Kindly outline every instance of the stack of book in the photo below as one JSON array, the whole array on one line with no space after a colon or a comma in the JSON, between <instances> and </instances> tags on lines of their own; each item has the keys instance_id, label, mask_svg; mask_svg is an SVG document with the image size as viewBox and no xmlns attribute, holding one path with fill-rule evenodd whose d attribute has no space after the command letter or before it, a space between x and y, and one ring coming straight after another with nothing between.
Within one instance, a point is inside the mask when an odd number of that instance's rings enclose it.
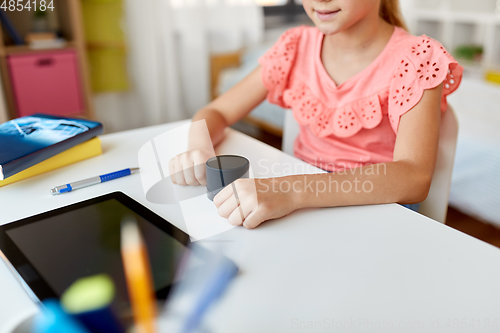
<instances>
[{"instance_id":1,"label":"stack of book","mask_svg":"<svg viewBox=\"0 0 500 333\"><path fill-rule=\"evenodd\" d=\"M66 44L66 40L59 38L53 33L29 33L25 38L26 42L31 49L42 49L63 48Z\"/></svg>"},{"instance_id":2,"label":"stack of book","mask_svg":"<svg viewBox=\"0 0 500 333\"><path fill-rule=\"evenodd\" d=\"M40 114L14 119L0 125L0 187L27 178L46 172L101 154L102 152L100 141L97 135L101 134L103 130L102 124L98 122L73 118L65 118Z\"/></svg>"}]
</instances>

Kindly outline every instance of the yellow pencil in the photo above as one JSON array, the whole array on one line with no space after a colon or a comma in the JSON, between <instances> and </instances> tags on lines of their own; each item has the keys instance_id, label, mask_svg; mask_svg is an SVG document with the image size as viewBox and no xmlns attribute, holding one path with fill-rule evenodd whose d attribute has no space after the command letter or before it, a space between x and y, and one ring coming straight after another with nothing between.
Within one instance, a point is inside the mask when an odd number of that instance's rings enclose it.
<instances>
[{"instance_id":1,"label":"yellow pencil","mask_svg":"<svg viewBox=\"0 0 500 333\"><path fill-rule=\"evenodd\" d=\"M136 329L140 333L152 333L156 332L155 317L156 319L156 306L153 292L151 274L146 248L141 237L137 222L131 219L129 219L122 223L121 232L121 252L129 295Z\"/></svg>"}]
</instances>

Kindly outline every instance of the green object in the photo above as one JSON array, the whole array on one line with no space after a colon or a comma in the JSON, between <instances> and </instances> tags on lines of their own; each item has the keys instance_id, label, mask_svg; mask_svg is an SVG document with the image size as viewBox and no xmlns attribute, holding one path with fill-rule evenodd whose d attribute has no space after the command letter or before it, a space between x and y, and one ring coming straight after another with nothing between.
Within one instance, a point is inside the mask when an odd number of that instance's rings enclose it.
<instances>
[{"instance_id":1,"label":"green object","mask_svg":"<svg viewBox=\"0 0 500 333\"><path fill-rule=\"evenodd\" d=\"M455 50L455 56L458 58L464 59L470 61L475 61L482 56L483 52L483 48L482 46L472 45L461 45L463 46L458 46Z\"/></svg>"},{"instance_id":2,"label":"green object","mask_svg":"<svg viewBox=\"0 0 500 333\"><path fill-rule=\"evenodd\" d=\"M88 50L88 53L90 68L92 90L96 92L115 91L123 91L129 89L129 84L126 66L126 53L124 49L118 48L98 48Z\"/></svg>"},{"instance_id":3,"label":"green object","mask_svg":"<svg viewBox=\"0 0 500 333\"><path fill-rule=\"evenodd\" d=\"M82 278L73 283L65 292L61 298L61 302L66 311L73 314L91 311L108 306L112 301L115 295L115 290L113 280L107 275L101 274L85 278Z\"/></svg>"},{"instance_id":4,"label":"green object","mask_svg":"<svg viewBox=\"0 0 500 333\"><path fill-rule=\"evenodd\" d=\"M122 0L82 0L82 7L85 37L88 47L88 52L90 67L91 85L94 92L123 91L129 89L129 82L126 61L126 55L125 36L122 27L122 22L124 13Z\"/></svg>"},{"instance_id":5,"label":"green object","mask_svg":"<svg viewBox=\"0 0 500 333\"><path fill-rule=\"evenodd\" d=\"M82 0L82 8L84 28L85 38L88 43L122 42L125 40L122 26L123 14L124 14L122 2L121 0Z\"/></svg>"},{"instance_id":6,"label":"green object","mask_svg":"<svg viewBox=\"0 0 500 333\"><path fill-rule=\"evenodd\" d=\"M38 6L37 10L34 11L34 17L37 18L45 18L47 16L47 12L46 10L44 11L40 10Z\"/></svg>"}]
</instances>

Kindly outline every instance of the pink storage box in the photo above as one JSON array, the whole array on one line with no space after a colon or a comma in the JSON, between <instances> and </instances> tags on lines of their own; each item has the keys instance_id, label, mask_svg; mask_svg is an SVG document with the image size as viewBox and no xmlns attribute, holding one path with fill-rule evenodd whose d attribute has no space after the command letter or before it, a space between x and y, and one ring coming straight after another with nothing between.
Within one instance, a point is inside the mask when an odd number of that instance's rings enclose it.
<instances>
[{"instance_id":1,"label":"pink storage box","mask_svg":"<svg viewBox=\"0 0 500 333\"><path fill-rule=\"evenodd\" d=\"M26 55L12 55L8 57L8 61L15 100L17 106L18 116L25 116L37 113L44 113L56 115L72 115L82 113L83 107L79 74L77 64L76 55L74 51L41 53Z\"/></svg>"}]
</instances>

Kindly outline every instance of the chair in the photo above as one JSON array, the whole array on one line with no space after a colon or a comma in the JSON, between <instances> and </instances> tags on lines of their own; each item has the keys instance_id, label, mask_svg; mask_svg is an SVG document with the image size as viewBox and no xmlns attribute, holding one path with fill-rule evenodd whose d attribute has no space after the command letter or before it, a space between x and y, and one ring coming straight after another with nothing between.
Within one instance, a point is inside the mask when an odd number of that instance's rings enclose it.
<instances>
[{"instance_id":1,"label":"chair","mask_svg":"<svg viewBox=\"0 0 500 333\"><path fill-rule=\"evenodd\" d=\"M447 211L454 160L458 134L458 122L454 111L450 105L448 110L442 114L437 161L429 193L426 199L420 204L419 213L431 218L441 223L445 223ZM293 116L292 112L287 110L285 114L282 145L282 149L285 153L293 155L293 144L299 132L299 127Z\"/></svg>"}]
</instances>

